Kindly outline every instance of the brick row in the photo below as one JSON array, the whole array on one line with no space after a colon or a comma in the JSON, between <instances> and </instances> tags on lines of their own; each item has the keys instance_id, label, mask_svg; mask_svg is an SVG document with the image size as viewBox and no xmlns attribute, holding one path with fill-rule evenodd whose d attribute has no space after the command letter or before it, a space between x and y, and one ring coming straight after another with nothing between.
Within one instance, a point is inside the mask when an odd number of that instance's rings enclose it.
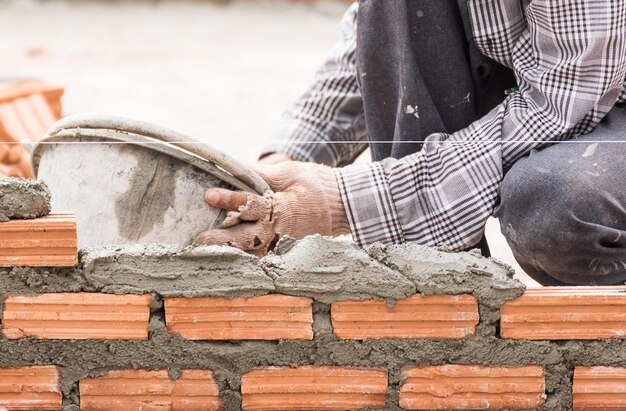
<instances>
[{"instance_id":1,"label":"brick row","mask_svg":"<svg viewBox=\"0 0 626 411\"><path fill-rule=\"evenodd\" d=\"M389 307L385 301L349 301L333 303L331 307L331 317L334 334L341 339L372 339L395 338L462 338L474 335L479 319L477 299L471 295L449 295L431 296L415 295L407 299L397 302L393 307Z\"/></svg>"},{"instance_id":2,"label":"brick row","mask_svg":"<svg viewBox=\"0 0 626 411\"><path fill-rule=\"evenodd\" d=\"M150 312L150 295L114 295L94 293L57 293L51 294L10 296L5 300L2 317L2 335L9 339L17 339L27 337L36 337L42 339L118 339L139 340L148 338L148 327Z\"/></svg>"},{"instance_id":3,"label":"brick row","mask_svg":"<svg viewBox=\"0 0 626 411\"><path fill-rule=\"evenodd\" d=\"M166 323L169 331L178 334L184 338L195 340L240 340L251 339L262 340L313 339L313 332L312 299L282 295L266 295L261 297L228 299L222 298L169 298L165 300Z\"/></svg>"},{"instance_id":4,"label":"brick row","mask_svg":"<svg viewBox=\"0 0 626 411\"><path fill-rule=\"evenodd\" d=\"M0 409L5 410L62 410L62 394L60 386L60 373L56 366L31 366L30 367L12 368L0 369Z\"/></svg>"},{"instance_id":5,"label":"brick row","mask_svg":"<svg viewBox=\"0 0 626 411\"><path fill-rule=\"evenodd\" d=\"M506 367L466 365L441 365L409 368L405 372L400 391L400 406L407 410L532 409L543 407L545 386L543 370L538 366ZM336 410L366 408L380 409L385 406L387 386L386 371L360 368L324 367L305 366L297 368L284 368L272 367L254 370L244 375L242 381L243 410ZM79 384L81 410L94 411L115 409L120 411L141 409L193 411L200 410L223 410L223 404L212 370L182 370L178 378L172 379L166 370L111 370L103 376L83 379ZM15 410L62 410L62 401L59 370L54 366L27 366L0 369L0 409ZM573 410L578 411L626 410L626 367L576 367L573 382Z\"/></svg>"},{"instance_id":6,"label":"brick row","mask_svg":"<svg viewBox=\"0 0 626 411\"><path fill-rule=\"evenodd\" d=\"M597 367L575 367L573 386L573 405L575 411L626 410L626 368L618 367Z\"/></svg>"},{"instance_id":7,"label":"brick row","mask_svg":"<svg viewBox=\"0 0 626 411\"><path fill-rule=\"evenodd\" d=\"M178 379L170 379L167 370L148 371L144 370L121 370L112 371L101 377L82 379L79 384L80 398L80 409L84 411L107 411L111 410L122 411L151 410L210 411L223 410L223 404L219 394L219 388L216 383L213 374L210 370L182 370Z\"/></svg>"},{"instance_id":8,"label":"brick row","mask_svg":"<svg viewBox=\"0 0 626 411\"><path fill-rule=\"evenodd\" d=\"M530 289L523 295L517 299L506 303L501 307L501 338L540 340L590 339L617 338L625 338L626 332L626 287L550 287Z\"/></svg>"},{"instance_id":9,"label":"brick row","mask_svg":"<svg viewBox=\"0 0 626 411\"><path fill-rule=\"evenodd\" d=\"M16 220L0 223L0 266L6 267L11 266L75 266L78 261L76 217L71 213L54 213L44 217L26 220Z\"/></svg>"},{"instance_id":10,"label":"brick row","mask_svg":"<svg viewBox=\"0 0 626 411\"><path fill-rule=\"evenodd\" d=\"M414 367L405 370L405 378L400 390L400 406L408 410L442 410L453 409L457 410L480 409L533 409L543 406L545 398L545 379L543 370L540 366L508 367L490 367L471 365L444 365L440 366Z\"/></svg>"},{"instance_id":11,"label":"brick row","mask_svg":"<svg viewBox=\"0 0 626 411\"><path fill-rule=\"evenodd\" d=\"M305 366L297 368L288 368L272 367L254 370L243 375L241 388L242 396L242 408L249 411L312 410L340 410L370 408L375 409L384 408L387 388L387 374L386 370L331 367L323 367Z\"/></svg>"}]
</instances>

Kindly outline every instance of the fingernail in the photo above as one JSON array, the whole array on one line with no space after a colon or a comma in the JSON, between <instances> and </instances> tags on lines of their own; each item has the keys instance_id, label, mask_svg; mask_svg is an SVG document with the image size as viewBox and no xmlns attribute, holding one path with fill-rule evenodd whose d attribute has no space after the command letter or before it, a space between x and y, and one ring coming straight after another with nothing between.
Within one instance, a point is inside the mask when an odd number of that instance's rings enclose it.
<instances>
[{"instance_id":1,"label":"fingernail","mask_svg":"<svg viewBox=\"0 0 626 411\"><path fill-rule=\"evenodd\" d=\"M205 195L205 197L206 201L213 204L217 202L219 200L219 196L220 197L218 192L214 190L208 190Z\"/></svg>"}]
</instances>

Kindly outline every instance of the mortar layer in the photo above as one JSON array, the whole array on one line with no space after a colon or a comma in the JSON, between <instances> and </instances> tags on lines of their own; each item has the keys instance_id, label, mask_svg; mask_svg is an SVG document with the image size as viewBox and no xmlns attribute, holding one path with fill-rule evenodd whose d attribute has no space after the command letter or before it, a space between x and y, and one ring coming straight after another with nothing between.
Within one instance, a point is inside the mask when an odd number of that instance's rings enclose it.
<instances>
[{"instance_id":1,"label":"mortar layer","mask_svg":"<svg viewBox=\"0 0 626 411\"><path fill-rule=\"evenodd\" d=\"M399 272L414 283L418 292L424 294L458 294L471 293L478 299L479 303L489 307L498 308L505 302L516 298L523 294L525 287L522 283L512 278L514 273L511 267L495 260L482 257L479 252L474 251L457 253L444 251L411 243L406 243L401 245L389 245L375 244L368 249L368 253L374 258Z\"/></svg>"},{"instance_id":2,"label":"mortar layer","mask_svg":"<svg viewBox=\"0 0 626 411\"><path fill-rule=\"evenodd\" d=\"M6 178L0 178L0 222L5 222L11 219L29 219L41 217L49 214L51 209L50 204L51 195L49 189L43 181L8 177Z\"/></svg>"},{"instance_id":3,"label":"mortar layer","mask_svg":"<svg viewBox=\"0 0 626 411\"><path fill-rule=\"evenodd\" d=\"M150 244L144 245L108 246L89 248L80 253L86 281L94 287L105 292L122 293L132 293L155 292L165 296L182 296L247 297L264 294L274 290L274 284L257 263L257 258L235 248L214 246L184 247Z\"/></svg>"},{"instance_id":4,"label":"mortar layer","mask_svg":"<svg viewBox=\"0 0 626 411\"><path fill-rule=\"evenodd\" d=\"M402 275L373 259L364 251L356 246L353 242L314 235L298 241L285 237L278 243L274 254L270 254L262 260L262 265L273 279L277 292L313 297L317 301L328 303L340 300L388 299L394 300L405 298L415 293L415 285Z\"/></svg>"}]
</instances>

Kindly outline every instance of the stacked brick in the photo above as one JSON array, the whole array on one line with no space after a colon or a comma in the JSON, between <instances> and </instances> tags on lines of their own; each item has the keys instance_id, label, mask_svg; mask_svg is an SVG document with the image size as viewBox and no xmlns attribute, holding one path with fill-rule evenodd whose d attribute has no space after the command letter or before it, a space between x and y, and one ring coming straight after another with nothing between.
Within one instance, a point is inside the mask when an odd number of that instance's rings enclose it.
<instances>
[{"instance_id":1,"label":"stacked brick","mask_svg":"<svg viewBox=\"0 0 626 411\"><path fill-rule=\"evenodd\" d=\"M242 376L242 408L249 411L314 410L343 410L368 408L373 409L379 409L384 408L386 398L387 382L387 370L363 369L340 367L317 367L305 366L296 368L279 368L273 367L250 371Z\"/></svg>"},{"instance_id":2,"label":"stacked brick","mask_svg":"<svg viewBox=\"0 0 626 411\"><path fill-rule=\"evenodd\" d=\"M32 219L13 220L6 222L0 222L0 266L6 267L17 266L43 267L60 266L73 266L77 264L77 233L76 218L73 213L54 213L44 217Z\"/></svg>"},{"instance_id":3,"label":"stacked brick","mask_svg":"<svg viewBox=\"0 0 626 411\"><path fill-rule=\"evenodd\" d=\"M531 290L496 307L481 294L414 295L392 301L370 298L328 300L328 291L321 302L314 293L275 290L252 296L249 290L238 295L178 295L124 284L99 286L92 272L84 272L84 261L75 267L55 270L48 268L5 268L0 279L2 299L0 378L0 408L12 410L231 410L332 410L365 409L405 410L534 409L574 409L579 410L626 409L626 353L622 323L626 297L626 287L548 288ZM506 282L487 278L483 288L498 294ZM270 276L285 276L286 272L264 265ZM210 262L186 275L201 275L202 270L211 270ZM140 258L131 270L143 270ZM73 292L61 291L71 286Z\"/></svg>"},{"instance_id":4,"label":"stacked brick","mask_svg":"<svg viewBox=\"0 0 626 411\"><path fill-rule=\"evenodd\" d=\"M51 294L9 296L5 301L2 318L2 335L8 339L17 339L27 337L35 337L41 339L148 339L148 330L150 295L114 295L95 293L55 293Z\"/></svg>"},{"instance_id":5,"label":"stacked brick","mask_svg":"<svg viewBox=\"0 0 626 411\"><path fill-rule=\"evenodd\" d=\"M248 299L240 298L231 299L217 298L169 298L165 300L167 326L170 331L178 334L184 338L195 340L239 340L243 339L258 340L266 340L313 339L313 330L312 299L282 295L267 295Z\"/></svg>"},{"instance_id":6,"label":"stacked brick","mask_svg":"<svg viewBox=\"0 0 626 411\"><path fill-rule=\"evenodd\" d=\"M63 88L50 86L34 81L28 81L15 84L0 85L0 176L30 178L34 177L27 152L20 143L25 142L34 142L39 140L45 135L48 128L61 117L61 98L64 92Z\"/></svg>"},{"instance_id":7,"label":"stacked brick","mask_svg":"<svg viewBox=\"0 0 626 411\"><path fill-rule=\"evenodd\" d=\"M351 301L336 302L331 305L331 317L335 335L341 339L371 339L394 338L461 338L474 335L479 320L477 299L471 295L445 296L430 296L416 295L396 303L393 307L389 307L384 301L367 301L363 302Z\"/></svg>"},{"instance_id":8,"label":"stacked brick","mask_svg":"<svg viewBox=\"0 0 626 411\"><path fill-rule=\"evenodd\" d=\"M51 197L50 191L44 182L29 179L0 177L0 267L68 267L75 266L78 262L77 237L77 228L75 214L68 212L52 212L50 203Z\"/></svg>"},{"instance_id":9,"label":"stacked brick","mask_svg":"<svg viewBox=\"0 0 626 411\"><path fill-rule=\"evenodd\" d=\"M206 370L182 370L179 377L175 380L169 377L167 370L148 371L144 370L109 371L105 376L80 380L81 409L85 411L104 411L113 410L122 411L145 410L178 410L201 411L219 411L223 409L223 405L219 395L219 389L214 379L212 371Z\"/></svg>"},{"instance_id":10,"label":"stacked brick","mask_svg":"<svg viewBox=\"0 0 626 411\"><path fill-rule=\"evenodd\" d=\"M405 377L404 382L400 389L400 405L404 408L410 410L484 409L535 409L544 405L545 389L545 379L543 370L540 366L511 367L493 367L470 365L444 365L439 366L413 367L405 371Z\"/></svg>"},{"instance_id":11,"label":"stacked brick","mask_svg":"<svg viewBox=\"0 0 626 411\"><path fill-rule=\"evenodd\" d=\"M60 373L57 367L49 366L34 366L30 367L10 368L0 369L0 409L17 410L62 410L62 396L60 384Z\"/></svg>"}]
</instances>

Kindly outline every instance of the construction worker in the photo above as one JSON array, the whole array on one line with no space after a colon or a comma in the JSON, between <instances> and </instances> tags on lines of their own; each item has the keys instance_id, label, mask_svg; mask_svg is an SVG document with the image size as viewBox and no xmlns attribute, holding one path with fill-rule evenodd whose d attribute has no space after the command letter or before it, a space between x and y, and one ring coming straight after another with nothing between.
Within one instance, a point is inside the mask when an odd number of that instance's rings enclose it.
<instances>
[{"instance_id":1,"label":"construction worker","mask_svg":"<svg viewBox=\"0 0 626 411\"><path fill-rule=\"evenodd\" d=\"M315 233L326 235L350 234L358 244L413 242L433 246L443 244L460 251L480 243L487 219L495 214L519 264L529 275L544 285L587 284L617 284L626 282L626 2L621 0L362 0L349 9L343 20L343 38L318 72L307 92L288 109L257 169L275 191L262 197L216 189L206 192L208 204L231 210L222 228L200 234L198 243L231 245L259 254L267 252L282 234L298 238ZM374 162L349 165L369 145Z\"/></svg>"}]
</instances>

